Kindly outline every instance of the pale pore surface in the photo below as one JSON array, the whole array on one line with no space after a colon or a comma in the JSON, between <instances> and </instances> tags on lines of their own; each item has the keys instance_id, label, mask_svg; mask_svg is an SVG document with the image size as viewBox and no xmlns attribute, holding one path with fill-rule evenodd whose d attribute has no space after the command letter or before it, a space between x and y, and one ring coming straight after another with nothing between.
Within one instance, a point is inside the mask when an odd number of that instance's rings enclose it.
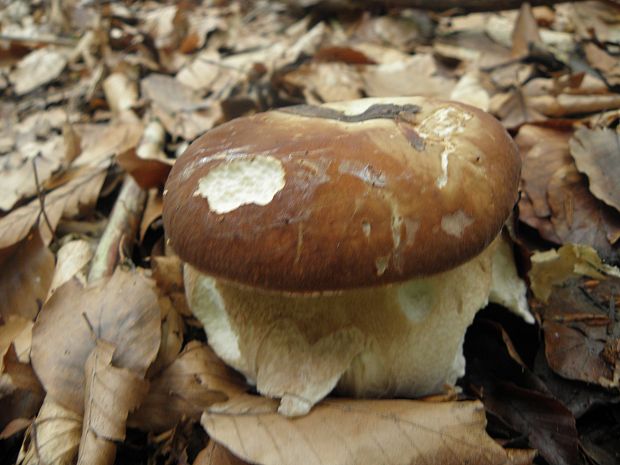
<instances>
[{"instance_id":1,"label":"pale pore surface","mask_svg":"<svg viewBox=\"0 0 620 465\"><path fill-rule=\"evenodd\" d=\"M219 214L227 213L247 204L267 205L272 201L274 196L285 186L285 173L281 161L271 156L261 156L250 159L240 159L224 162L213 169L204 177L200 179L196 194L207 198L211 210Z\"/></svg>"},{"instance_id":2,"label":"pale pore surface","mask_svg":"<svg viewBox=\"0 0 620 465\"><path fill-rule=\"evenodd\" d=\"M477 311L486 305L490 295L517 313L530 315L523 307L525 287L521 288L509 250L503 249L499 238L479 256L453 270L427 278L416 279L397 285L325 295L300 295L260 291L207 277L186 266L186 289L193 312L204 325L211 346L226 363L243 373L261 394L282 399L279 412L291 416L304 414L333 389L345 395L372 397L416 397L440 392L464 374L466 364L461 351L465 332ZM494 258L495 250L502 250L502 259ZM492 270L494 265L502 268L500 272Z\"/></svg>"}]
</instances>

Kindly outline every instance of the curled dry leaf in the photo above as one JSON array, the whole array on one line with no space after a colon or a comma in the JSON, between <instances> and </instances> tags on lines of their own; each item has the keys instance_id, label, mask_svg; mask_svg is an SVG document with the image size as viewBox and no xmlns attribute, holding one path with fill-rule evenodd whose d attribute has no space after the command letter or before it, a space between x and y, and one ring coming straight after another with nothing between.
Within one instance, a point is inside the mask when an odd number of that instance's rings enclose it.
<instances>
[{"instance_id":1,"label":"curled dry leaf","mask_svg":"<svg viewBox=\"0 0 620 465\"><path fill-rule=\"evenodd\" d=\"M19 63L14 71L10 73L9 78L14 87L16 95L24 95L42 85L49 83L59 76L67 64L67 55L61 51L52 46L48 46L35 50L24 57Z\"/></svg>"},{"instance_id":2,"label":"curled dry leaf","mask_svg":"<svg viewBox=\"0 0 620 465\"><path fill-rule=\"evenodd\" d=\"M17 460L17 465L71 465L79 447L82 424L82 417L54 402L47 396L35 420L27 432Z\"/></svg>"},{"instance_id":3,"label":"curled dry leaf","mask_svg":"<svg viewBox=\"0 0 620 465\"><path fill-rule=\"evenodd\" d=\"M160 344L160 314L156 295L150 282L138 272L130 272L117 269L112 277L101 280L84 289L75 278L62 286L45 304L35 325L33 333L32 363L47 392L56 402L79 413L83 412L84 386L84 363L95 346L94 336L116 345L116 349L112 364L119 368L125 368L143 376L155 358Z\"/></svg>"},{"instance_id":4,"label":"curled dry leaf","mask_svg":"<svg viewBox=\"0 0 620 465\"><path fill-rule=\"evenodd\" d=\"M93 256L93 247L88 241L80 239L65 243L58 251L56 255L56 265L51 285L48 294L48 298L61 286L75 276L82 283L86 283L86 268Z\"/></svg>"},{"instance_id":5,"label":"curled dry leaf","mask_svg":"<svg viewBox=\"0 0 620 465\"><path fill-rule=\"evenodd\" d=\"M247 388L240 376L227 367L213 352L208 346L197 341L191 341L172 364L151 380L151 388L141 407L130 417L130 425L151 431L160 432L173 428L183 418L198 419L204 410L215 403L226 401L229 397L239 394Z\"/></svg>"},{"instance_id":6,"label":"curled dry leaf","mask_svg":"<svg viewBox=\"0 0 620 465\"><path fill-rule=\"evenodd\" d=\"M6 318L10 315L18 315L33 321L46 297L52 279L54 266L54 255L42 241L38 231L36 231L14 247L11 254L0 263L0 316Z\"/></svg>"},{"instance_id":7,"label":"curled dry leaf","mask_svg":"<svg viewBox=\"0 0 620 465\"><path fill-rule=\"evenodd\" d=\"M292 420L276 413L277 402L258 397L242 396L224 404L215 406L204 414L201 422L212 438L246 461L263 465L287 465L293 463L344 465L358 465L383 463L400 464L426 464L430 462L447 465L472 463L483 464L500 464L511 463L507 452L486 434L484 410L480 402L432 402L397 400L343 400L329 399L316 406L308 415ZM516 453L514 463L531 463L530 453Z\"/></svg>"},{"instance_id":8,"label":"curled dry leaf","mask_svg":"<svg viewBox=\"0 0 620 465\"><path fill-rule=\"evenodd\" d=\"M110 465L114 463L116 447L114 441L123 441L125 437L126 422L128 413L136 408L143 400L148 390L148 383L144 380L143 376L129 370L112 366L112 362L115 346L103 340L98 339L95 346L85 362L85 396L84 417L77 463L81 465Z\"/></svg>"},{"instance_id":9,"label":"curled dry leaf","mask_svg":"<svg viewBox=\"0 0 620 465\"><path fill-rule=\"evenodd\" d=\"M618 183L620 176L620 131L611 129L595 129L579 128L570 141L570 150L579 171L587 175L589 183L589 189L595 197L620 211L620 187Z\"/></svg>"}]
</instances>

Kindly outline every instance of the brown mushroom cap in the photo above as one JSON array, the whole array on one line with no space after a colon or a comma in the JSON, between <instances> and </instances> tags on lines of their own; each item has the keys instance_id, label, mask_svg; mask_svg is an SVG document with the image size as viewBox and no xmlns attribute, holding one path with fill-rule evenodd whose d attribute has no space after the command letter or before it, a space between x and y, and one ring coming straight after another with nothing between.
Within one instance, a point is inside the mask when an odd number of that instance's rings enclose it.
<instances>
[{"instance_id":1,"label":"brown mushroom cap","mask_svg":"<svg viewBox=\"0 0 620 465\"><path fill-rule=\"evenodd\" d=\"M482 110L460 103L409 97L405 98L369 99L318 106L297 106L236 119L215 128L194 141L173 167L165 188L163 222L172 247L182 259L204 273L257 287L296 292L323 291L365 287L402 281L451 269L481 252L498 233L516 201L521 162L515 144L499 122Z\"/></svg>"}]
</instances>

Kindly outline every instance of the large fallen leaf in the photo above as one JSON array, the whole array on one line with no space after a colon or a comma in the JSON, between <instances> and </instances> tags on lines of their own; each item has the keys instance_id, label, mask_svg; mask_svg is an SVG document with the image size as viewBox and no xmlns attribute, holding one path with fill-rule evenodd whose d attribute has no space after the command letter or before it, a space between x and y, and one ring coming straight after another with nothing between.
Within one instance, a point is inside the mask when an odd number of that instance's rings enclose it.
<instances>
[{"instance_id":1,"label":"large fallen leaf","mask_svg":"<svg viewBox=\"0 0 620 465\"><path fill-rule=\"evenodd\" d=\"M29 363L30 359L29 355L32 341L32 330L33 324L30 319L17 315L10 315L0 327L0 374L4 371L4 358L12 344L18 360L23 363Z\"/></svg>"},{"instance_id":2,"label":"large fallen leaf","mask_svg":"<svg viewBox=\"0 0 620 465\"><path fill-rule=\"evenodd\" d=\"M40 86L50 82L57 78L66 66L67 62L67 55L52 46L47 46L34 51L24 57L20 62L15 70L10 74L9 78L13 85L17 95L23 95L35 89Z\"/></svg>"},{"instance_id":3,"label":"large fallen leaf","mask_svg":"<svg viewBox=\"0 0 620 465\"><path fill-rule=\"evenodd\" d=\"M485 464L531 463L531 455L524 451L517 452L514 462L507 452L486 434L484 410L480 402L433 402L398 400L343 400L329 399L314 407L308 415L293 419L276 414L277 402L259 397L241 396L221 406L215 405L203 415L201 422L211 437L228 448L236 455L249 462L264 465L288 465L293 463L342 465L387 464L399 464L408 465L438 463L445 465L474 463Z\"/></svg>"},{"instance_id":4,"label":"large fallen leaf","mask_svg":"<svg viewBox=\"0 0 620 465\"><path fill-rule=\"evenodd\" d=\"M83 412L84 386L84 363L95 346L95 336L114 344L116 349L112 363L119 368L125 368L143 376L155 358L160 344L160 314L156 295L149 281L138 272L130 272L117 269L112 277L104 279L84 289L75 278L63 286L45 303L33 330L32 363L48 394L58 403L79 413Z\"/></svg>"},{"instance_id":5,"label":"large fallen leaf","mask_svg":"<svg viewBox=\"0 0 620 465\"><path fill-rule=\"evenodd\" d=\"M210 441L207 447L198 453L192 465L248 465L248 462L246 462L237 457L229 451L223 446L214 441Z\"/></svg>"},{"instance_id":6,"label":"large fallen leaf","mask_svg":"<svg viewBox=\"0 0 620 465\"><path fill-rule=\"evenodd\" d=\"M108 161L101 166L81 169L67 182L45 196L44 207L49 225L41 211L40 200L36 199L24 206L16 209L0 219L0 249L6 248L18 242L27 236L33 226L37 223L42 238L45 243L50 243L53 233L50 228L55 229L62 216L77 216L81 210L94 204L97 199L105 178Z\"/></svg>"},{"instance_id":7,"label":"large fallen leaf","mask_svg":"<svg viewBox=\"0 0 620 465\"><path fill-rule=\"evenodd\" d=\"M151 388L141 407L130 417L130 425L143 429L159 432L173 428L183 417L198 420L203 411L213 404L227 400L231 396L244 391L247 387L241 378L221 361L217 357L209 347L197 341L191 341L172 364L151 380Z\"/></svg>"},{"instance_id":8,"label":"large fallen leaf","mask_svg":"<svg viewBox=\"0 0 620 465\"><path fill-rule=\"evenodd\" d=\"M78 450L82 425L82 417L54 402L47 396L34 422L28 430L17 461L18 465L71 465Z\"/></svg>"},{"instance_id":9,"label":"large fallen leaf","mask_svg":"<svg viewBox=\"0 0 620 465\"><path fill-rule=\"evenodd\" d=\"M17 315L34 320L46 296L51 283L54 271L54 255L43 243L39 234L37 230L15 247L11 255L0 263L0 316L6 318L10 315Z\"/></svg>"},{"instance_id":10,"label":"large fallen leaf","mask_svg":"<svg viewBox=\"0 0 620 465\"><path fill-rule=\"evenodd\" d=\"M115 349L114 345L102 340L97 340L96 345L88 357L85 365L86 383L85 381L84 418L77 463L81 465L111 465L114 461L116 446L114 441L123 441L125 437L126 420L129 412L134 410L143 400L148 390L148 383L139 375L127 369L116 368L111 364Z\"/></svg>"},{"instance_id":11,"label":"large fallen leaf","mask_svg":"<svg viewBox=\"0 0 620 465\"><path fill-rule=\"evenodd\" d=\"M618 183L620 176L620 131L611 129L595 129L579 128L570 141L571 154L574 158L579 171L587 175L589 183L589 189L593 195L607 204L620 211L620 187Z\"/></svg>"}]
</instances>

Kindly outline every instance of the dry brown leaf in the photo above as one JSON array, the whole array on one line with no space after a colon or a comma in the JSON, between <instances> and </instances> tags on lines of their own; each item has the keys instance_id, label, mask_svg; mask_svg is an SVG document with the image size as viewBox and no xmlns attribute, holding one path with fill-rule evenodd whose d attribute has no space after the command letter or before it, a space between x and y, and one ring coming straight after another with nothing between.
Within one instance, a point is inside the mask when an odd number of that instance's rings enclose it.
<instances>
[{"instance_id":1,"label":"dry brown leaf","mask_svg":"<svg viewBox=\"0 0 620 465\"><path fill-rule=\"evenodd\" d=\"M308 104L317 104L336 101L357 99L363 96L362 90L364 86L364 82L358 70L353 66L338 62L311 62L302 65L296 69L287 73L281 77L281 82L286 88L290 88L289 93L294 94L301 92Z\"/></svg>"},{"instance_id":2,"label":"dry brown leaf","mask_svg":"<svg viewBox=\"0 0 620 465\"><path fill-rule=\"evenodd\" d=\"M539 32L537 22L533 14L529 3L525 2L521 6L512 34L512 48L511 52L513 57L518 57L520 58L529 55L531 45L543 43Z\"/></svg>"},{"instance_id":3,"label":"dry brown leaf","mask_svg":"<svg viewBox=\"0 0 620 465\"><path fill-rule=\"evenodd\" d=\"M59 76L67 64L67 55L60 50L52 46L48 46L35 50L24 57L19 63L16 69L10 73L9 78L14 87L16 95L23 95L33 90L42 85L49 83Z\"/></svg>"},{"instance_id":4,"label":"dry brown leaf","mask_svg":"<svg viewBox=\"0 0 620 465\"><path fill-rule=\"evenodd\" d=\"M4 372L4 358L8 351L11 345L13 345L17 359L23 363L29 363L30 359L29 355L32 341L32 331L33 323L30 319L17 315L10 315L0 327L0 374Z\"/></svg>"},{"instance_id":5,"label":"dry brown leaf","mask_svg":"<svg viewBox=\"0 0 620 465\"><path fill-rule=\"evenodd\" d=\"M472 463L481 464L504 464L509 462L508 453L486 434L484 408L480 402L432 402L397 400L351 400L329 399L316 406L307 416L291 419L276 414L277 402L259 397L242 396L220 406L216 405L203 415L201 422L211 437L228 448L236 455L249 462L264 465L288 465L293 463L343 465L357 465L385 463L409 465L435 463L447 465Z\"/></svg>"},{"instance_id":6,"label":"dry brown leaf","mask_svg":"<svg viewBox=\"0 0 620 465\"><path fill-rule=\"evenodd\" d=\"M220 116L219 105L212 99L202 99L197 92L172 77L159 74L151 74L141 81L141 94L151 102L153 113L161 122L169 133L175 137L181 137L187 140L191 140L212 127Z\"/></svg>"},{"instance_id":7,"label":"dry brown leaf","mask_svg":"<svg viewBox=\"0 0 620 465\"><path fill-rule=\"evenodd\" d=\"M90 207L97 199L105 178L108 162L103 166L78 170L73 178L60 187L45 196L45 210L52 229L56 227L61 218L75 216L83 209ZM44 243L50 243L53 234L41 213L39 200L35 199L26 205L16 209L0 219L0 250L11 246L26 237L34 225L38 222L39 230Z\"/></svg>"},{"instance_id":8,"label":"dry brown leaf","mask_svg":"<svg viewBox=\"0 0 620 465\"><path fill-rule=\"evenodd\" d=\"M147 378L150 379L156 374L173 362L181 350L183 343L183 336L185 327L182 315L174 308L171 299L167 296L160 296L158 300L161 314L161 342L158 354L155 360L147 372Z\"/></svg>"},{"instance_id":9,"label":"dry brown leaf","mask_svg":"<svg viewBox=\"0 0 620 465\"><path fill-rule=\"evenodd\" d=\"M183 265L178 256L175 255L171 256L156 256L151 258L153 277L157 281L157 286L164 295L169 298L175 310L180 314L186 317L192 317L193 315L188 306L185 294L183 276Z\"/></svg>"},{"instance_id":10,"label":"dry brown leaf","mask_svg":"<svg viewBox=\"0 0 620 465\"><path fill-rule=\"evenodd\" d=\"M223 446L214 441L210 441L207 447L198 453L192 465L248 465L248 462L246 462L237 457L229 451Z\"/></svg>"},{"instance_id":11,"label":"dry brown leaf","mask_svg":"<svg viewBox=\"0 0 620 465\"><path fill-rule=\"evenodd\" d=\"M618 252L612 245L620 235L620 213L607 206L593 197L588 188L586 178L579 172L573 164L561 168L554 173L548 184L548 201L552 213L551 219L555 232L563 243L569 242L593 246L603 259L612 263L618 263Z\"/></svg>"},{"instance_id":12,"label":"dry brown leaf","mask_svg":"<svg viewBox=\"0 0 620 465\"><path fill-rule=\"evenodd\" d=\"M85 368L85 403L83 424L77 463L81 465L110 465L114 463L116 447L114 441L123 441L125 437L126 422L128 413L132 411L142 402L148 390L148 384L142 376L127 369L123 369L112 366L112 362L115 346L103 340L99 339L86 361Z\"/></svg>"},{"instance_id":13,"label":"dry brown leaf","mask_svg":"<svg viewBox=\"0 0 620 465\"><path fill-rule=\"evenodd\" d=\"M620 211L620 186L618 182L620 178L620 131L611 129L594 129L580 128L575 133L570 141L570 150L579 171L587 175L589 183L589 189L595 197Z\"/></svg>"},{"instance_id":14,"label":"dry brown leaf","mask_svg":"<svg viewBox=\"0 0 620 465\"><path fill-rule=\"evenodd\" d=\"M141 140L144 131L143 124L136 117L129 113L129 117L109 124L91 124L76 126L76 130L81 138L82 153L75 159L72 166L102 166L106 161L109 163L114 156L136 148Z\"/></svg>"},{"instance_id":15,"label":"dry brown leaf","mask_svg":"<svg viewBox=\"0 0 620 465\"><path fill-rule=\"evenodd\" d=\"M517 128L524 124L544 121L547 119L544 115L529 105L527 99L520 88L517 87L504 93L495 94L491 99L489 111L500 119L504 126L509 129Z\"/></svg>"},{"instance_id":16,"label":"dry brown leaf","mask_svg":"<svg viewBox=\"0 0 620 465\"><path fill-rule=\"evenodd\" d=\"M43 185L61 165L64 157L63 142L62 136L50 136L43 141L33 140L20 144L17 150L1 158L0 174L3 181L0 187L0 210L8 211L19 201L37 194L37 179L41 190ZM34 176L36 166L37 178Z\"/></svg>"},{"instance_id":17,"label":"dry brown leaf","mask_svg":"<svg viewBox=\"0 0 620 465\"><path fill-rule=\"evenodd\" d=\"M33 330L32 363L48 394L57 402L79 413L83 412L84 386L84 363L96 344L88 324L97 337L116 345L113 363L116 367L128 369L143 376L155 358L160 344L160 314L156 295L149 281L138 272L130 272L117 269L112 277L104 279L84 288L74 279L62 286L45 304Z\"/></svg>"},{"instance_id":18,"label":"dry brown leaf","mask_svg":"<svg viewBox=\"0 0 620 465\"><path fill-rule=\"evenodd\" d=\"M366 67L362 74L365 84L363 89L368 97L384 97L397 95L401 96L418 95L430 97L445 97L449 95L456 83L455 79L449 76L446 71L442 68L431 54L417 54L403 61Z\"/></svg>"},{"instance_id":19,"label":"dry brown leaf","mask_svg":"<svg viewBox=\"0 0 620 465\"><path fill-rule=\"evenodd\" d=\"M157 219L161 218L163 207L163 198L161 192L157 189L153 188L149 190L145 209L141 219L139 240L143 240L149 228Z\"/></svg>"},{"instance_id":20,"label":"dry brown leaf","mask_svg":"<svg viewBox=\"0 0 620 465\"><path fill-rule=\"evenodd\" d=\"M572 133L565 130L532 125L525 125L520 128L515 140L519 147L523 162L522 173L523 189L527 194L533 205L536 215L541 218L550 216L551 212L547 198L548 185L554 173L561 168L573 164L567 145Z\"/></svg>"},{"instance_id":21,"label":"dry brown leaf","mask_svg":"<svg viewBox=\"0 0 620 465\"><path fill-rule=\"evenodd\" d=\"M10 315L18 315L33 321L45 299L52 280L54 265L54 255L43 243L39 234L36 231L16 246L9 257L2 260L0 268L0 316L6 319Z\"/></svg>"},{"instance_id":22,"label":"dry brown leaf","mask_svg":"<svg viewBox=\"0 0 620 465\"><path fill-rule=\"evenodd\" d=\"M75 276L82 283L86 283L86 268L93 256L94 252L92 244L85 240L80 239L66 242L58 251L56 255L56 266L47 299L61 286Z\"/></svg>"},{"instance_id":23,"label":"dry brown leaf","mask_svg":"<svg viewBox=\"0 0 620 465\"><path fill-rule=\"evenodd\" d=\"M183 418L198 419L204 410L214 403L225 401L230 397L243 392L247 387L240 377L223 363L208 346L197 341L191 341L172 364L151 380L151 388L147 397L141 406L130 418L130 425L151 431L160 432L173 428Z\"/></svg>"},{"instance_id":24,"label":"dry brown leaf","mask_svg":"<svg viewBox=\"0 0 620 465\"><path fill-rule=\"evenodd\" d=\"M53 401L47 396L35 420L27 432L17 461L19 465L71 465L79 447L82 424L82 417L70 410L66 409Z\"/></svg>"},{"instance_id":25,"label":"dry brown leaf","mask_svg":"<svg viewBox=\"0 0 620 465\"><path fill-rule=\"evenodd\" d=\"M12 345L2 358L3 371L0 374L0 430L4 430L14 420L20 418L32 418L38 410L43 400L44 392L31 366L26 363L21 363L18 358Z\"/></svg>"}]
</instances>

